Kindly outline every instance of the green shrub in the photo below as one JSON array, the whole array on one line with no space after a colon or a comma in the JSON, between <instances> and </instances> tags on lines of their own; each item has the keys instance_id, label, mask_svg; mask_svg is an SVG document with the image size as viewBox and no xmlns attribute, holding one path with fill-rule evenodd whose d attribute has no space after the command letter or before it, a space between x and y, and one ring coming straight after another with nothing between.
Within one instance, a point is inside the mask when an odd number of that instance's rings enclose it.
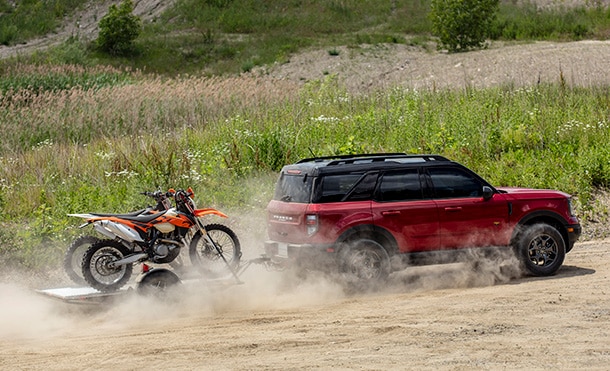
<instances>
[{"instance_id":1,"label":"green shrub","mask_svg":"<svg viewBox=\"0 0 610 371\"><path fill-rule=\"evenodd\" d=\"M499 0L432 0L430 13L433 34L438 37L440 42L439 47L447 48L451 52L463 51L484 46L486 38L490 35L492 23L494 21L499 4Z\"/></svg>"},{"instance_id":2,"label":"green shrub","mask_svg":"<svg viewBox=\"0 0 610 371\"><path fill-rule=\"evenodd\" d=\"M134 8L132 0L124 0L118 8L114 3L109 8L108 14L101 19L99 23L99 34L97 42L99 48L113 55L125 55L133 52L134 46L134 40L140 35L142 28L142 23L140 18L132 14Z\"/></svg>"}]
</instances>

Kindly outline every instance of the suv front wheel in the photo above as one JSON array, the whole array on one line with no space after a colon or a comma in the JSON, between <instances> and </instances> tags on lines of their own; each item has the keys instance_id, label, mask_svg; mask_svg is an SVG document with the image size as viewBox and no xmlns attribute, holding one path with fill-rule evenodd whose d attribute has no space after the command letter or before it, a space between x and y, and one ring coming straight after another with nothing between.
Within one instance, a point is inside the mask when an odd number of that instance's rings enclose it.
<instances>
[{"instance_id":1,"label":"suv front wheel","mask_svg":"<svg viewBox=\"0 0 610 371\"><path fill-rule=\"evenodd\" d=\"M549 224L536 224L529 227L524 231L519 239L517 249L517 253L525 268L528 272L536 276L546 276L553 275L561 266L565 257L565 242L558 230Z\"/></svg>"},{"instance_id":2,"label":"suv front wheel","mask_svg":"<svg viewBox=\"0 0 610 371\"><path fill-rule=\"evenodd\" d=\"M361 289L370 288L376 284L386 279L390 272L390 261L388 253L380 244L373 240L367 239L361 239L355 241L341 251L341 265L343 273L346 275L347 283L358 286Z\"/></svg>"}]
</instances>

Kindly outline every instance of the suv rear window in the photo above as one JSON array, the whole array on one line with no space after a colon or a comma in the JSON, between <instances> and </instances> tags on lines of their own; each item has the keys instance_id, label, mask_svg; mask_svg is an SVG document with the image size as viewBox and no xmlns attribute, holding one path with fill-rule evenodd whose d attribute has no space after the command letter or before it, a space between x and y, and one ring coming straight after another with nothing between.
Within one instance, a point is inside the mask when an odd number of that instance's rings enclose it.
<instances>
[{"instance_id":1,"label":"suv rear window","mask_svg":"<svg viewBox=\"0 0 610 371\"><path fill-rule=\"evenodd\" d=\"M310 198L313 179L305 174L294 175L285 173L282 172L276 186L274 196L274 200L278 200L286 202L305 203L310 203Z\"/></svg>"}]
</instances>

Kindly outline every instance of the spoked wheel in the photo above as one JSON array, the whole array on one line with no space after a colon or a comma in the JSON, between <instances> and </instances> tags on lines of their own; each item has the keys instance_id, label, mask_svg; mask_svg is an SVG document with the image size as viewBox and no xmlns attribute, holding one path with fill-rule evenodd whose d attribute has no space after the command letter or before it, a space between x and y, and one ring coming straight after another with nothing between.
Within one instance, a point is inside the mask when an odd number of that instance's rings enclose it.
<instances>
[{"instance_id":1,"label":"spoked wheel","mask_svg":"<svg viewBox=\"0 0 610 371\"><path fill-rule=\"evenodd\" d=\"M181 282L177 275L170 271L165 269L153 269L144 275L138 283L137 290L139 294L161 300L167 301L176 295L177 286L181 284Z\"/></svg>"},{"instance_id":2,"label":"spoked wheel","mask_svg":"<svg viewBox=\"0 0 610 371\"><path fill-rule=\"evenodd\" d=\"M545 224L539 224L528 227L523 233L519 241L518 250L518 254L526 270L530 273L536 276L548 276L554 274L562 266L565 256L565 243L560 233L552 226Z\"/></svg>"},{"instance_id":3,"label":"spoked wheel","mask_svg":"<svg viewBox=\"0 0 610 371\"><path fill-rule=\"evenodd\" d=\"M83 259L87 251L91 246L91 245L100 241L101 240L93 236L84 235L78 238L70 245L64 255L63 266L68 277L76 284L86 284L82 274L82 265Z\"/></svg>"},{"instance_id":4,"label":"spoked wheel","mask_svg":"<svg viewBox=\"0 0 610 371\"><path fill-rule=\"evenodd\" d=\"M195 233L191 241L189 249L189 255L193 266L206 276L211 277L216 277L225 275L239 266L242 253L239 241L236 234L227 226L220 224L211 224L204 227L207 232L207 239L199 230Z\"/></svg>"},{"instance_id":5,"label":"spoked wheel","mask_svg":"<svg viewBox=\"0 0 610 371\"><path fill-rule=\"evenodd\" d=\"M131 277L133 266L129 264L118 266L112 264L130 254L129 250L119 242L114 240L101 240L90 247L87 251L83 260L82 271L85 281L94 288L100 291L106 292L115 291L122 287Z\"/></svg>"}]
</instances>

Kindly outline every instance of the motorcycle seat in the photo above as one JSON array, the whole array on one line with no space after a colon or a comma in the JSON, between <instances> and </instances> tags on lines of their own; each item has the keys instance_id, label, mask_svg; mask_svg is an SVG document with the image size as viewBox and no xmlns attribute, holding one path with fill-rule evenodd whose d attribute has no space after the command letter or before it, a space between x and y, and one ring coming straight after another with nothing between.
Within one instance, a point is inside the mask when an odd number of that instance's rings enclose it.
<instances>
[{"instance_id":1,"label":"motorcycle seat","mask_svg":"<svg viewBox=\"0 0 610 371\"><path fill-rule=\"evenodd\" d=\"M147 223L153 220L166 213L168 211L166 210L162 211L153 213L147 213L136 215L130 215L122 217L122 219L124 219L138 222Z\"/></svg>"}]
</instances>

